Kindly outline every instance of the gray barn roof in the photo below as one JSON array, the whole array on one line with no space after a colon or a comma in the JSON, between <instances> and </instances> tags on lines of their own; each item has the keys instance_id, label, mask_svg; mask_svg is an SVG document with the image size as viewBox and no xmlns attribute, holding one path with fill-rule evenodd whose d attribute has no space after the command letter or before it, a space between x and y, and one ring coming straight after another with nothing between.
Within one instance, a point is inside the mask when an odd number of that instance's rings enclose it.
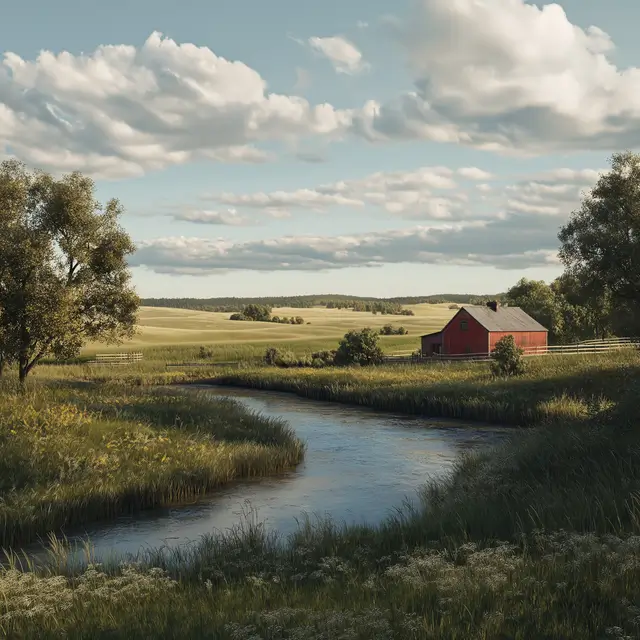
<instances>
[{"instance_id":1,"label":"gray barn roof","mask_svg":"<svg viewBox=\"0 0 640 640\"><path fill-rule=\"evenodd\" d=\"M489 331L495 332L512 331L520 331L535 332L548 331L545 327L531 317L519 307L505 307L499 306L496 312L486 306L465 306L461 307L485 328Z\"/></svg>"}]
</instances>

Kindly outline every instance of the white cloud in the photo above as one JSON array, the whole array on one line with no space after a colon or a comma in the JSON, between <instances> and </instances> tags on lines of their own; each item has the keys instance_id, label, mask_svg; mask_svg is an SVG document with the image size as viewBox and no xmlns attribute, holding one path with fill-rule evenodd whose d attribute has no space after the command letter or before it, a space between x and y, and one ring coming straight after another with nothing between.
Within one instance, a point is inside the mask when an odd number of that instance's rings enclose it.
<instances>
[{"instance_id":1,"label":"white cloud","mask_svg":"<svg viewBox=\"0 0 640 640\"><path fill-rule=\"evenodd\" d=\"M369 23L368 22L359 20L360 21L357 21L356 25L358 29L366 29L369 27Z\"/></svg>"},{"instance_id":2,"label":"white cloud","mask_svg":"<svg viewBox=\"0 0 640 640\"><path fill-rule=\"evenodd\" d=\"M361 52L355 45L345 38L341 36L333 36L331 37L311 37L308 41L311 47L330 61L337 73L352 75L359 73L368 68L367 64L364 60Z\"/></svg>"},{"instance_id":3,"label":"white cloud","mask_svg":"<svg viewBox=\"0 0 640 640\"><path fill-rule=\"evenodd\" d=\"M88 55L42 51L35 60L26 60L8 51L0 64L0 153L12 154L35 166L62 171L81 169L98 177L120 177L136 175L168 166L203 159L226 162L263 162L269 157L255 145L268 140L288 140L310 135L330 136L341 134L351 121L351 112L337 110L328 104L313 106L300 97L268 93L266 83L257 71L240 62L233 62L218 56L206 47L177 43L155 31L140 48L125 45L101 46Z\"/></svg>"},{"instance_id":4,"label":"white cloud","mask_svg":"<svg viewBox=\"0 0 640 640\"><path fill-rule=\"evenodd\" d=\"M187 210L174 214L173 218L178 221L182 221L208 225L239 226L244 226L250 223L248 219L238 214L237 210L233 209L229 209L225 211L197 210Z\"/></svg>"},{"instance_id":5,"label":"white cloud","mask_svg":"<svg viewBox=\"0 0 640 640\"><path fill-rule=\"evenodd\" d=\"M466 266L491 265L505 270L557 265L558 232L572 211L579 206L581 191L593 186L599 175L598 171L562 169L521 176L516 182L506 185L496 180L489 190L481 189L483 199L480 205L475 184L462 192L453 179L456 173L444 167L429 167L410 172L376 173L359 180L343 181L304 190L241 195L225 194L223 199L232 204L269 213L295 209L321 210L331 206L353 206L350 200L356 200L364 205L378 205L393 214L432 220L427 224L408 228L350 235L320 236L290 236L250 242L234 242L224 239L172 237L141 242L133 263L163 273L203 274L233 270L276 271L287 270L315 271L398 263L448 264ZM443 190L447 196L436 195L432 190Z\"/></svg>"},{"instance_id":6,"label":"white cloud","mask_svg":"<svg viewBox=\"0 0 640 640\"><path fill-rule=\"evenodd\" d=\"M640 68L619 69L608 57L614 45L607 34L597 27L582 29L571 23L560 5L550 4L540 7L518 0L415 0L414 11L397 34L406 51L415 82L415 90L406 94L393 103L382 105L372 100L355 120L353 131L373 141L416 138L461 143L489 150L516 153L541 153L555 150L592 149L615 149L640 145Z\"/></svg>"},{"instance_id":7,"label":"white cloud","mask_svg":"<svg viewBox=\"0 0 640 640\"><path fill-rule=\"evenodd\" d=\"M454 264L468 266L493 266L506 269L518 269L557 264L557 241L553 229L548 225L539 225L539 215L521 214L505 220L484 221L436 227L427 226L349 236L291 236L267 240L238 243L223 239L209 239L189 237L172 237L142 241L132 261L133 266L142 266L160 273L202 275L231 270L270 271L292 270L305 271L335 270L350 267L372 267L395 263Z\"/></svg>"},{"instance_id":8,"label":"white cloud","mask_svg":"<svg viewBox=\"0 0 640 640\"><path fill-rule=\"evenodd\" d=\"M422 219L446 219L451 217L454 211L461 211L464 194L444 195L439 191L451 191L457 187L453 171L445 167L423 167L414 171L378 172L361 179L324 184L311 188L288 191L261 192L250 194L221 193L205 197L223 204L238 207L255 208L270 211L289 211L296 209L323 211L332 206L364 207L368 205L382 208L392 214Z\"/></svg>"},{"instance_id":9,"label":"white cloud","mask_svg":"<svg viewBox=\"0 0 640 640\"><path fill-rule=\"evenodd\" d=\"M483 181L490 180L494 177L491 173L476 167L466 167L458 169L458 174L464 178L475 181Z\"/></svg>"}]
</instances>

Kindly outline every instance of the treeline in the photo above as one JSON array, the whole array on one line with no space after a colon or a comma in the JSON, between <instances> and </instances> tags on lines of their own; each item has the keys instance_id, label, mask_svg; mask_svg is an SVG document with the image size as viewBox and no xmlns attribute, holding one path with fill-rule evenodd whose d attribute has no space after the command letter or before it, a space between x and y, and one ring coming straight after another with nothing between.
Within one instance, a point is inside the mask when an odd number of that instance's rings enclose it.
<instances>
[{"instance_id":1,"label":"treeline","mask_svg":"<svg viewBox=\"0 0 640 640\"><path fill-rule=\"evenodd\" d=\"M378 305L378 312L382 314L382 308L386 306L398 306L427 303L435 304L444 303L473 304L483 304L489 300L500 299L500 296L493 295L461 294L441 294L425 296L382 298L364 297L334 294L316 295L242 298L230 297L208 298L148 298L140 300L143 306L177 308L210 312L239 313L248 305L253 304L268 306L272 308L282 307L297 308L310 308L318 306L325 306L329 308L353 308L357 306L357 310L364 310L361 305Z\"/></svg>"},{"instance_id":2,"label":"treeline","mask_svg":"<svg viewBox=\"0 0 640 640\"><path fill-rule=\"evenodd\" d=\"M326 309L351 309L357 312L369 312L375 314L379 313L383 315L395 315L414 316L414 311L405 309L400 303L395 303L383 301L330 301L326 303Z\"/></svg>"}]
</instances>

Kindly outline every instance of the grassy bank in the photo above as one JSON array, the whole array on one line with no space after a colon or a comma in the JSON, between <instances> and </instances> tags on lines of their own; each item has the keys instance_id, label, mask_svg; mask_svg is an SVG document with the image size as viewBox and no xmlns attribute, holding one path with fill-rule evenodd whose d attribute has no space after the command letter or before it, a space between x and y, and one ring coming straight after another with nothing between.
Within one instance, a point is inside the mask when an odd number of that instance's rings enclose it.
<instances>
[{"instance_id":1,"label":"grassy bank","mask_svg":"<svg viewBox=\"0 0 640 640\"><path fill-rule=\"evenodd\" d=\"M528 360L528 370L525 376L509 379L496 379L490 375L487 363L443 363L407 366L387 366L366 368L290 369L258 367L220 373L211 380L220 384L288 392L312 399L338 402L407 414L448 417L517 425L537 425L551 422L581 420L610 407L621 400L629 401L640 392L640 352L633 349L589 356L567 356L532 358Z\"/></svg>"},{"instance_id":2,"label":"grassy bank","mask_svg":"<svg viewBox=\"0 0 640 640\"><path fill-rule=\"evenodd\" d=\"M70 385L36 386L26 396L4 389L0 406L0 546L5 547L29 541L40 534L161 505L193 499L237 478L270 474L292 467L303 458L303 447L284 423L251 414L233 402L209 399L206 395L108 384Z\"/></svg>"},{"instance_id":3,"label":"grassy bank","mask_svg":"<svg viewBox=\"0 0 640 640\"><path fill-rule=\"evenodd\" d=\"M230 535L204 538L198 546L165 554L150 552L133 564L88 568L60 576L55 567L63 553L58 549L50 572L37 574L12 570L0 574L0 622L9 635L30 638L118 638L139 637L172 638L368 639L373 638L515 639L546 638L637 638L640 634L640 510L640 449L636 432L591 421L562 430L549 427L533 431L491 455L472 456L462 461L449 481L425 490L423 507L412 512L406 510L379 527L336 528L327 522L307 525L288 540L279 540L251 522Z\"/></svg>"},{"instance_id":4,"label":"grassy bank","mask_svg":"<svg viewBox=\"0 0 640 640\"><path fill-rule=\"evenodd\" d=\"M337 527L328 521L303 524L297 533L284 541L251 521L225 536L207 536L194 547L149 552L122 565L64 568L66 551L57 544L52 551L50 567L37 572L15 568L0 572L0 628L10 637L33 638L198 638L333 639L407 638L460 640L640 638L640 433L636 410L640 389L640 357L631 351L598 356L532 359L527 376L512 380L493 380L483 364L312 371L250 368L216 375L216 379L231 384L290 391L306 396L410 413L430 413L516 424L539 424L538 428L519 432L496 451L463 457L448 480L425 487L420 508L402 510L379 527ZM47 402L66 404L69 417L81 411L100 423L123 422L172 437L202 438L213 431L231 450L238 442L254 451L299 451L299 446L281 423L259 428L236 413L224 421L205 397L186 406L184 397L146 388L143 384L168 380L163 372L118 371L97 398L91 386L86 391L50 390ZM190 371L169 374L176 381L200 375ZM59 450L74 450L70 439ZM132 379L143 385L130 392ZM173 442L164 455L177 449Z\"/></svg>"}]
</instances>

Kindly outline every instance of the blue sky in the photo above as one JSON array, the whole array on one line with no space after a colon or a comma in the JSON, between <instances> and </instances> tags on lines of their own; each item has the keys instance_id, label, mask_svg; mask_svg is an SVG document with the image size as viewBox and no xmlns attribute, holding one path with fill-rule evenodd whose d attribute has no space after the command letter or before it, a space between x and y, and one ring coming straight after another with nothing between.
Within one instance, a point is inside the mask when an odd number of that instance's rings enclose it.
<instances>
[{"instance_id":1,"label":"blue sky","mask_svg":"<svg viewBox=\"0 0 640 640\"><path fill-rule=\"evenodd\" d=\"M135 282L142 296L284 295L328 292L383 296L502 291L522 276L549 280L559 274L556 233L615 151L640 146L640 46L634 29L640 19L640 2L569 0L558 5L527 5L519 0L422 0L303 3L286 0L271 3L243 0L220 2L117 1L109 3L21 1L0 22L0 41L5 57L0 67L0 153L55 172L81 170L94 176L100 200L118 196L128 210L123 223L140 247L133 259Z\"/></svg>"}]
</instances>

